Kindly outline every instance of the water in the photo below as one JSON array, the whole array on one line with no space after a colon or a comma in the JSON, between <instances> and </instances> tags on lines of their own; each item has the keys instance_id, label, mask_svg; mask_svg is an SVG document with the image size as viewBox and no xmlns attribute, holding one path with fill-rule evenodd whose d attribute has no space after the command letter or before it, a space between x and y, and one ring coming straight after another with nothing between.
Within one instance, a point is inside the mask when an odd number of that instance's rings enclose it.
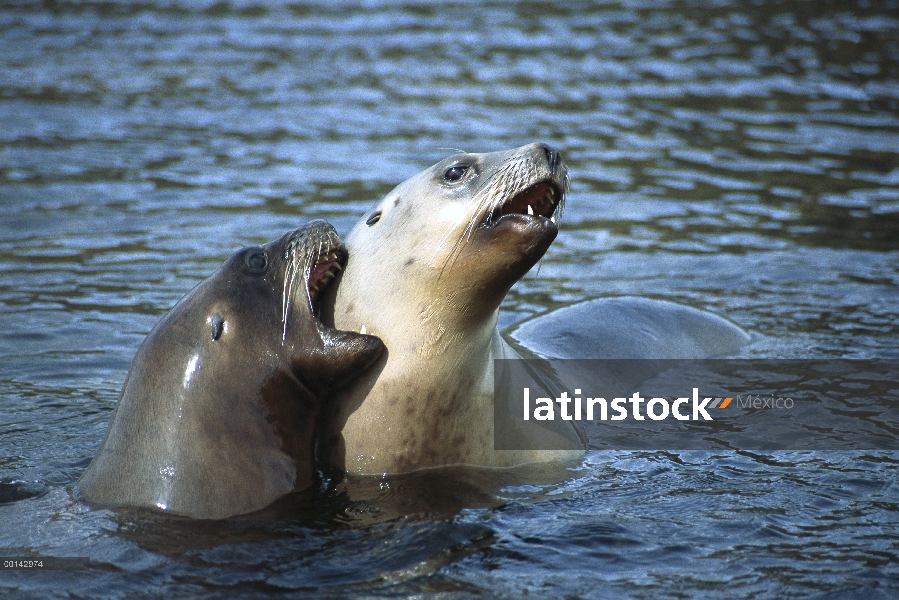
<instances>
[{"instance_id":1,"label":"water","mask_svg":"<svg viewBox=\"0 0 899 600\"><path fill-rule=\"evenodd\" d=\"M896 358L899 354L899 5L895 2L747 2L443 3L148 2L1 2L0 8L0 462L0 546L46 556L91 556L92 571L0 572L0 590L36 597L295 593L299 596L400 596L431 591L449 596L694 597L890 597L899 593L899 456L894 452L591 452L572 470L522 481L508 474L471 472L351 482L329 495L296 497L288 519L195 523L137 512L92 510L72 499L71 490L101 441L132 356L154 322L238 247L274 238L313 217L327 218L344 235L365 209L396 184L455 150L491 151L543 140L563 150L573 182L559 237L539 267L512 290L503 308L502 326L585 298L629 294L674 301L724 314L756 335L749 358Z\"/></svg>"}]
</instances>

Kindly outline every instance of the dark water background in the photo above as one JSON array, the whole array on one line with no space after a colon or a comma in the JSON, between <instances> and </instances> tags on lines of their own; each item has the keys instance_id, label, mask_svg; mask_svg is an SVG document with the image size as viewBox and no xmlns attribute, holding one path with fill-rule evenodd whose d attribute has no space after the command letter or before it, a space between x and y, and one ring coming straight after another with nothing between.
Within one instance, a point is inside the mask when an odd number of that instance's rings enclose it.
<instances>
[{"instance_id":1,"label":"dark water background","mask_svg":"<svg viewBox=\"0 0 899 600\"><path fill-rule=\"evenodd\" d=\"M274 238L312 217L327 218L345 235L362 212L397 183L457 149L488 152L543 140L563 150L573 182L559 238L539 267L508 295L503 326L582 299L627 294L671 300L723 314L758 336L748 358L897 358L899 347L899 2L442 2L35 2L0 0L0 546L33 555L91 557L97 569L35 573L0 570L0 592L27 597L250 595L291 591L299 596L387 597L432 592L454 597L738 597L887 598L899 595L899 455L895 452L590 452L577 468L520 481L508 474L468 472L353 482L327 497L298 497L289 520L193 523L136 512L93 511L71 498L71 487L99 446L132 356L154 322L236 248Z\"/></svg>"}]
</instances>

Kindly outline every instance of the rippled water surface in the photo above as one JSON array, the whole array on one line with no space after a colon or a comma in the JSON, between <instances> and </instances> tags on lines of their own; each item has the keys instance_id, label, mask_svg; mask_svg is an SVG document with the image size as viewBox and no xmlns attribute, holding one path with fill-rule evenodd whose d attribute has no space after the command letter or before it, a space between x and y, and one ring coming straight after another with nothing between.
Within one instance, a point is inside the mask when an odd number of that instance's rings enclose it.
<instances>
[{"instance_id":1,"label":"rippled water surface","mask_svg":"<svg viewBox=\"0 0 899 600\"><path fill-rule=\"evenodd\" d=\"M721 313L756 335L747 357L897 358L899 352L899 6L896 2L728 2L464 3L32 2L0 1L0 524L0 546L37 556L91 556L93 571L0 572L0 590L36 597L295 593L300 596L387 596L440 591L450 596L627 597L893 597L899 593L899 456L894 452L591 452L571 471L532 476L526 486L509 474L467 472L349 482L330 494L295 497L290 519L194 523L137 512L92 510L72 499L71 490L101 442L131 359L147 331L180 297L239 247L272 239L313 217L327 218L343 235L370 205L402 180L457 149L488 152L543 140L563 151L573 181L558 238L544 260L507 296L502 326L584 299L627 294L669 300Z\"/></svg>"}]
</instances>

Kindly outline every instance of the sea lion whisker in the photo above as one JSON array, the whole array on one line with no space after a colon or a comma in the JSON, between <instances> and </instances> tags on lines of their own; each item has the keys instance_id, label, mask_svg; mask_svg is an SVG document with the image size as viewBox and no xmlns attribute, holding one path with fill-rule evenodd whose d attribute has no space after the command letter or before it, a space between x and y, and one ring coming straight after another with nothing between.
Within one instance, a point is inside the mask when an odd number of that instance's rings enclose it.
<instances>
[{"instance_id":1,"label":"sea lion whisker","mask_svg":"<svg viewBox=\"0 0 899 600\"><path fill-rule=\"evenodd\" d=\"M489 206L491 214L495 203L491 201L491 193L494 187L488 184L488 187L475 193L468 204L474 206L470 211L471 215L449 254L441 266L441 270L438 276L438 282L442 277L446 268L453 265L464 245L470 241L472 234L478 223L484 220L484 209ZM448 238L457 228L450 226L438 244L428 264L431 266Z\"/></svg>"},{"instance_id":2,"label":"sea lion whisker","mask_svg":"<svg viewBox=\"0 0 899 600\"><path fill-rule=\"evenodd\" d=\"M450 261L454 262L463 246L470 241L473 232L480 221L492 222L494 214L497 208L502 206L503 200L502 196L499 192L504 188L510 175L509 171L515 168L516 164L507 160L492 178L486 187L475 193L469 203L475 205L465 228L454 245L453 249L441 268L441 276L446 267L450 265ZM448 236L455 230L451 227L443 238L429 264L431 264Z\"/></svg>"},{"instance_id":3,"label":"sea lion whisker","mask_svg":"<svg viewBox=\"0 0 899 600\"><path fill-rule=\"evenodd\" d=\"M504 207L518 194L508 191L521 188L522 182L531 182L532 186L540 181L540 164L531 157L524 155L517 155L508 158L501 163L485 187L475 193L469 203L473 206L467 223L441 266L438 280L442 277L447 268L455 263L464 246L469 243L478 223L495 224L499 217L503 216ZM546 217L545 210L539 208L549 201L553 214L558 208L560 213L567 185L567 169L561 165L561 172L563 179L556 184L562 190L550 189L547 196L527 203L521 213L534 216L540 209L540 216ZM446 247L447 240L457 229L450 227L438 243L428 264L432 266L439 253ZM550 220L555 223L555 216L549 213ZM526 191L529 186L525 186L518 193ZM551 165L553 171L559 165Z\"/></svg>"},{"instance_id":4,"label":"sea lion whisker","mask_svg":"<svg viewBox=\"0 0 899 600\"><path fill-rule=\"evenodd\" d=\"M441 272L447 266L447 262L456 254L459 246L463 238L470 238L471 232L477 222L477 216L480 211L477 205L472 212L472 216L466 226L459 238L456 242L449 256L441 268ZM446 243L448 239L456 229L454 226L450 226L437 244L431 258L428 263L429 266L433 266L434 261ZM483 195L483 191L478 191L467 204L481 205L479 198Z\"/></svg>"},{"instance_id":5,"label":"sea lion whisker","mask_svg":"<svg viewBox=\"0 0 899 600\"><path fill-rule=\"evenodd\" d=\"M441 266L440 274L438 276L438 281L441 279L447 267L454 263L464 242L468 240L465 239L465 233L464 230L462 235L460 235L449 254ZM447 238L452 234L455 229L454 227L450 227L447 231L446 235L442 238L428 264L432 266L440 250L446 242Z\"/></svg>"},{"instance_id":6,"label":"sea lion whisker","mask_svg":"<svg viewBox=\"0 0 899 600\"><path fill-rule=\"evenodd\" d=\"M296 261L296 246L292 242L285 253L286 263L285 277L282 292L282 345L286 340L288 325L296 283L297 274Z\"/></svg>"},{"instance_id":7,"label":"sea lion whisker","mask_svg":"<svg viewBox=\"0 0 899 600\"><path fill-rule=\"evenodd\" d=\"M467 154L467 152L463 150L455 148L449 148L445 147L443 148L437 148L437 150L451 151L452 152L459 154Z\"/></svg>"}]
</instances>

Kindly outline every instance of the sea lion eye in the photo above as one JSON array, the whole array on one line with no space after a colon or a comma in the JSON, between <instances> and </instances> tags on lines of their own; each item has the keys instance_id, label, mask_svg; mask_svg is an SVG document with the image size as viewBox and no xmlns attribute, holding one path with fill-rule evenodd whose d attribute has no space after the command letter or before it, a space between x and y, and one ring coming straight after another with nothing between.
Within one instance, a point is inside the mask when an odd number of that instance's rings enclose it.
<instances>
[{"instance_id":1,"label":"sea lion eye","mask_svg":"<svg viewBox=\"0 0 899 600\"><path fill-rule=\"evenodd\" d=\"M469 165L455 165L450 167L444 172L443 177L445 181L453 183L460 181L465 175L469 169Z\"/></svg>"},{"instance_id":2,"label":"sea lion eye","mask_svg":"<svg viewBox=\"0 0 899 600\"><path fill-rule=\"evenodd\" d=\"M254 274L260 274L266 271L268 264L268 258L265 252L261 249L253 249L248 252L245 257L245 263L249 271Z\"/></svg>"},{"instance_id":3,"label":"sea lion eye","mask_svg":"<svg viewBox=\"0 0 899 600\"><path fill-rule=\"evenodd\" d=\"M378 210L371 215L366 221L367 226L371 226L375 224L379 221L383 211Z\"/></svg>"}]
</instances>

